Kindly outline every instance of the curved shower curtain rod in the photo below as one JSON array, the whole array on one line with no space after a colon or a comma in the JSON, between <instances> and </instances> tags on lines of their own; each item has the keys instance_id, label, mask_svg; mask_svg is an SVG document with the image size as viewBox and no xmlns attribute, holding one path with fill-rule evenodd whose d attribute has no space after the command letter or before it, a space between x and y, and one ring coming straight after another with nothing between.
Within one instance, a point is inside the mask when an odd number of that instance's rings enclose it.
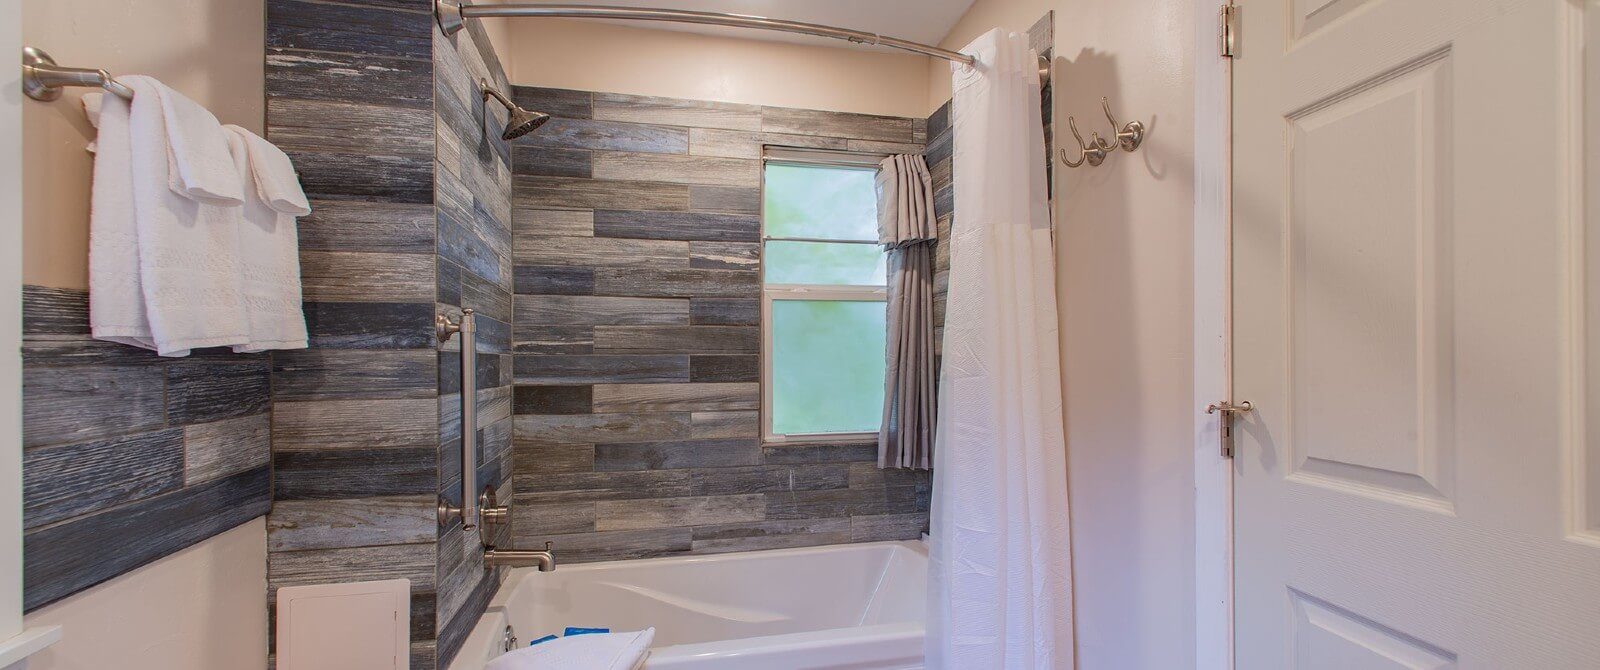
<instances>
[{"instance_id":1,"label":"curved shower curtain rod","mask_svg":"<svg viewBox=\"0 0 1600 670\"><path fill-rule=\"evenodd\" d=\"M863 44L890 47L970 65L976 61L972 56L928 45L867 32L816 24L737 14L668 9L560 4L528 4L462 5L456 0L435 0L435 17L446 35L460 31L466 18L498 18L521 17L616 19L677 22L750 28L833 38Z\"/></svg>"}]
</instances>

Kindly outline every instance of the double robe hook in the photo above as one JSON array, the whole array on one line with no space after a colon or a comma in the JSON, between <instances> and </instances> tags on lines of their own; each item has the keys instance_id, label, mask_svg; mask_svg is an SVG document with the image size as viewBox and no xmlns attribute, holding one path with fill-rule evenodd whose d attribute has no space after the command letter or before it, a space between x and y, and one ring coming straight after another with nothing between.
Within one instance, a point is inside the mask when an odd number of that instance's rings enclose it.
<instances>
[{"instance_id":1,"label":"double robe hook","mask_svg":"<svg viewBox=\"0 0 1600 670\"><path fill-rule=\"evenodd\" d=\"M1102 97L1102 106L1115 134L1115 143L1110 143L1100 137L1097 132L1091 132L1091 141L1086 144L1076 126L1074 117L1068 116L1069 128L1080 146L1080 153L1077 161L1071 160L1069 151L1063 148L1059 150L1061 160L1069 167L1075 168L1087 163L1091 166L1099 166L1109 154L1119 148L1128 152L1134 152L1140 145L1144 137L1145 127L1139 120L1131 121L1124 125L1119 126L1109 106L1108 98Z\"/></svg>"}]
</instances>

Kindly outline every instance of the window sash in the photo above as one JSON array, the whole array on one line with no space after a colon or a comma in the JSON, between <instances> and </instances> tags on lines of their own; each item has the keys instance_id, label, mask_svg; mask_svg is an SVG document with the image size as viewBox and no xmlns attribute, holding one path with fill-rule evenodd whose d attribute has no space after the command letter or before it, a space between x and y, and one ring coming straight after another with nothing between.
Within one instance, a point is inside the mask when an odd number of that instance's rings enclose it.
<instances>
[{"instance_id":1,"label":"window sash","mask_svg":"<svg viewBox=\"0 0 1600 670\"><path fill-rule=\"evenodd\" d=\"M809 242L835 244L879 244L878 239L838 239L778 236L767 234L765 208L763 203L761 250L763 257L762 272L763 282L761 308L762 368L761 372L762 402L761 422L764 443L773 444L816 442L820 441L861 442L876 440L879 432L829 432L780 434L773 431L773 344L772 303L782 300L846 301L887 301L887 286L824 284L765 284L765 255L768 241ZM765 202L765 164L824 165L847 169L878 170L877 163L889 155L823 150L797 150L767 146L763 159L762 202Z\"/></svg>"}]
</instances>

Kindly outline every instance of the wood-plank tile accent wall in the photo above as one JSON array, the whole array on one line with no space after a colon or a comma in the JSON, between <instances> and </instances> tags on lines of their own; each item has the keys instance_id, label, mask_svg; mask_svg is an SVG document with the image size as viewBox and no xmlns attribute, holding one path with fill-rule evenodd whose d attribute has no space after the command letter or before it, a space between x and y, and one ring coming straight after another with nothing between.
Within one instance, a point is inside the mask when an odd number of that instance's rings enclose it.
<instances>
[{"instance_id":1,"label":"wood-plank tile accent wall","mask_svg":"<svg viewBox=\"0 0 1600 670\"><path fill-rule=\"evenodd\" d=\"M518 103L554 115L548 125L513 143L515 500L513 525L517 547L539 547L549 540L564 563L918 537L926 526L929 483L926 473L877 470L874 444L764 445L760 438L760 159L763 144L869 151L922 153L926 137L925 120L518 86Z\"/></svg>"},{"instance_id":2,"label":"wood-plank tile accent wall","mask_svg":"<svg viewBox=\"0 0 1600 670\"><path fill-rule=\"evenodd\" d=\"M265 354L236 355L224 349L202 349L182 359L162 358L147 350L89 339L88 294L80 290L25 286L23 290L23 429L24 607L31 611L152 562L267 513L270 504L269 361Z\"/></svg>"},{"instance_id":3,"label":"wood-plank tile accent wall","mask_svg":"<svg viewBox=\"0 0 1600 670\"><path fill-rule=\"evenodd\" d=\"M411 582L412 668L434 668L436 655L439 547L435 508L440 482L441 368L431 323L447 273L437 261L436 183L435 96L435 41L441 39L426 2L342 3L296 0L267 0L266 43L267 137L291 155L314 211L300 221L299 238L310 349L272 354L274 509L269 518L269 591L285 586L407 577Z\"/></svg>"},{"instance_id":4,"label":"wood-plank tile accent wall","mask_svg":"<svg viewBox=\"0 0 1600 670\"><path fill-rule=\"evenodd\" d=\"M481 100L480 79L509 94L511 88L479 21L467 21L467 29L448 38L436 34L434 42L437 222L439 239L437 300L441 311L456 316L463 307L475 310L478 327L476 383L478 390L478 487L494 486L503 505L512 499L512 260L511 147L499 137L507 119L504 107ZM478 530L463 532L459 520L439 530L437 574L437 666L447 666L486 607L505 572L484 570ZM439 448L439 494L459 506L461 492L460 339L454 337L438 356ZM495 544L510 547L510 528L503 528Z\"/></svg>"}]
</instances>

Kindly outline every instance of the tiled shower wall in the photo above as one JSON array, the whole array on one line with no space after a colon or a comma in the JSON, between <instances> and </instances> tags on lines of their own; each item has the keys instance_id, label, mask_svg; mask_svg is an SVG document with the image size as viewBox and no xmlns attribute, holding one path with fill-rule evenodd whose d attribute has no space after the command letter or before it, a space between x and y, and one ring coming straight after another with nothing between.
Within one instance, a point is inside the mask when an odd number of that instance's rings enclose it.
<instances>
[{"instance_id":1,"label":"tiled shower wall","mask_svg":"<svg viewBox=\"0 0 1600 670\"><path fill-rule=\"evenodd\" d=\"M484 105L479 86L480 79L509 94L509 84L479 21L468 21L467 29L447 39L435 38L436 191L438 238L438 300L440 311L455 316L463 307L474 310L477 325L478 487L494 486L503 505L511 499L512 390L511 331L512 312L511 147L499 137L506 120L505 110L497 104ZM502 570L484 571L478 530L463 532L459 520L440 531L437 571L438 586L437 621L439 667L452 659L499 584ZM461 493L460 422L461 375L460 338L452 338L439 356L439 494L459 506ZM502 526L494 544L509 547L511 529Z\"/></svg>"},{"instance_id":2,"label":"tiled shower wall","mask_svg":"<svg viewBox=\"0 0 1600 670\"><path fill-rule=\"evenodd\" d=\"M509 422L510 261L509 148L488 130L505 117L485 119L476 80L506 84L479 25L447 38L438 31L427 2L335 3L269 0L267 22L267 136L291 154L314 209L300 227L301 259L311 348L272 355L274 509L269 519L269 587L398 578L411 580L411 668L430 668L447 663L498 581L476 561L477 537L436 523L435 508L441 493L459 503L459 339L440 351L433 333L433 315L472 307L480 317L480 482L502 485L508 481Z\"/></svg>"},{"instance_id":3,"label":"tiled shower wall","mask_svg":"<svg viewBox=\"0 0 1600 670\"><path fill-rule=\"evenodd\" d=\"M515 377L515 544L534 548L551 540L559 559L570 562L918 537L926 526L929 483L926 473L878 470L873 443L762 444L760 437L760 160L763 144L880 152L923 152L924 120L565 90L517 87L519 103L555 116L546 126L514 143Z\"/></svg>"},{"instance_id":4,"label":"tiled shower wall","mask_svg":"<svg viewBox=\"0 0 1600 670\"><path fill-rule=\"evenodd\" d=\"M264 354L238 355L223 349L203 349L184 359L161 358L146 350L90 339L86 291L28 286L23 289L23 435L24 607L31 611L152 562L265 514L270 506L268 357Z\"/></svg>"}]
</instances>

